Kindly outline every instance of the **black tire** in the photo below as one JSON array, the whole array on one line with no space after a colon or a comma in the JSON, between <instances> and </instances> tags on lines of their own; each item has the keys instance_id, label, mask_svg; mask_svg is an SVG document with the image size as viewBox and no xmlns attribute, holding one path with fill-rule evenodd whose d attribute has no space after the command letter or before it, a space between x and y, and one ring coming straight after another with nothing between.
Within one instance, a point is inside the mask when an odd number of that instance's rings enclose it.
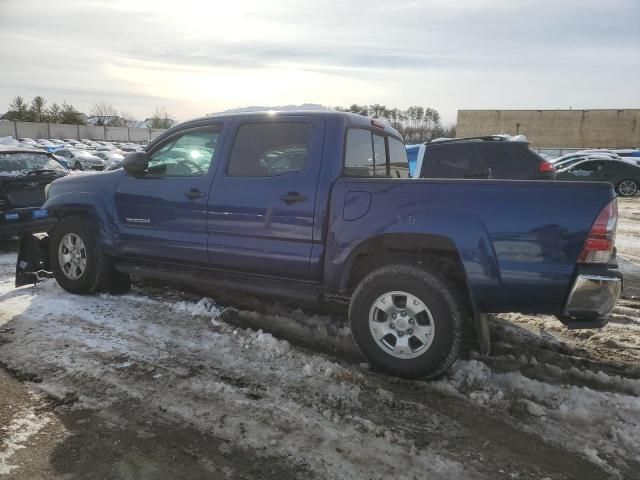
<instances>
[{"instance_id":1,"label":"black tire","mask_svg":"<svg viewBox=\"0 0 640 480\"><path fill-rule=\"evenodd\" d=\"M635 195L638 191L639 187L638 183L634 180L630 179L624 179L617 184L616 188L616 192L621 196L626 197L630 197ZM623 190L620 188L623 187Z\"/></svg>"},{"instance_id":2,"label":"black tire","mask_svg":"<svg viewBox=\"0 0 640 480\"><path fill-rule=\"evenodd\" d=\"M444 374L459 356L463 337L464 323L464 305L454 288L450 286L448 281L436 272L408 265L390 265L371 272L360 282L352 297L349 309L349 316L353 337L362 353L372 365L389 374L408 379L434 379ZM409 359L394 357L380 346L373 337L369 327L369 316L372 306L381 295L393 291L403 291L415 296L428 308L433 319L434 329L433 339L429 347L417 357Z\"/></svg>"},{"instance_id":3,"label":"black tire","mask_svg":"<svg viewBox=\"0 0 640 480\"><path fill-rule=\"evenodd\" d=\"M78 161L77 160L74 166L75 169L78 170L83 170L82 164Z\"/></svg>"},{"instance_id":4,"label":"black tire","mask_svg":"<svg viewBox=\"0 0 640 480\"><path fill-rule=\"evenodd\" d=\"M59 285L69 292L79 294L88 294L103 290L105 286L105 257L100 251L97 245L95 232L88 219L81 217L64 217L55 227L50 236L49 259L51 269ZM86 267L83 273L76 279L71 279L64 273L60 264L58 253L60 244L66 235L70 233L77 235L83 242L86 252Z\"/></svg>"}]
</instances>

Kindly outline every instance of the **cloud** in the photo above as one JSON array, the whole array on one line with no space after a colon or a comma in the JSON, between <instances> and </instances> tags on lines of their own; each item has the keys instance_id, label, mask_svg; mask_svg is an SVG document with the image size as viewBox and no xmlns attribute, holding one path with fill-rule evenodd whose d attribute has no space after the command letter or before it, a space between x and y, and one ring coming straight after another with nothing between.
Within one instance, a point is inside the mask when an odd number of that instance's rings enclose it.
<instances>
[{"instance_id":1,"label":"cloud","mask_svg":"<svg viewBox=\"0 0 640 480\"><path fill-rule=\"evenodd\" d=\"M55 102L63 98L86 109L95 101L106 100L143 118L153 104L171 105L177 117L251 104L323 103L329 105L357 103L381 103L403 107L416 103L437 107L448 121L454 119L457 108L565 107L570 103L577 107L639 107L640 94L636 86L640 68L640 4L635 0L585 1L509 0L408 1L383 4L367 1L308 0L304 2L243 0L233 1L98 0L54 2L39 0L5 0L0 3L0 61L5 67L0 78L0 111L17 94L51 96Z\"/></svg>"}]
</instances>

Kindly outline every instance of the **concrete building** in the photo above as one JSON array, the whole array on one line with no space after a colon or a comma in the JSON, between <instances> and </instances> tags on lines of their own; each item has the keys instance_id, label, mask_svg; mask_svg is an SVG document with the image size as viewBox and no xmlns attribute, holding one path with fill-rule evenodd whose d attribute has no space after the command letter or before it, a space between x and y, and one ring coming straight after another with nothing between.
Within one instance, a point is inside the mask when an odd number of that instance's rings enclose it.
<instances>
[{"instance_id":1,"label":"concrete building","mask_svg":"<svg viewBox=\"0 0 640 480\"><path fill-rule=\"evenodd\" d=\"M594 109L590 110L458 110L456 137L467 137L502 133L515 135L520 134L526 135L533 148L623 148L640 147L640 109Z\"/></svg>"}]
</instances>

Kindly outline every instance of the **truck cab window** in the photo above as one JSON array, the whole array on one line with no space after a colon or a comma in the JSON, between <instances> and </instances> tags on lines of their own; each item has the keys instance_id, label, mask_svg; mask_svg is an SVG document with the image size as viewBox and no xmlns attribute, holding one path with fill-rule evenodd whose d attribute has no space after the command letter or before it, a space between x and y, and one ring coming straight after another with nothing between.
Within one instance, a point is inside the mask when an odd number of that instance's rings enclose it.
<instances>
[{"instance_id":1,"label":"truck cab window","mask_svg":"<svg viewBox=\"0 0 640 480\"><path fill-rule=\"evenodd\" d=\"M409 163L406 149L404 143L393 137L388 137L389 160L390 172L390 176L393 178L410 178Z\"/></svg>"},{"instance_id":2,"label":"truck cab window","mask_svg":"<svg viewBox=\"0 0 640 480\"><path fill-rule=\"evenodd\" d=\"M347 134L345 159L344 174L350 176L365 177L374 175L374 156L371 131L362 129L349 129Z\"/></svg>"},{"instance_id":3,"label":"truck cab window","mask_svg":"<svg viewBox=\"0 0 640 480\"><path fill-rule=\"evenodd\" d=\"M228 176L241 177L263 177L276 176L294 173L302 170L306 167L308 158L308 148L311 137L311 124L299 122L266 122L264 123L253 123L242 125L238 130L233 146L228 167Z\"/></svg>"},{"instance_id":4,"label":"truck cab window","mask_svg":"<svg viewBox=\"0 0 640 480\"><path fill-rule=\"evenodd\" d=\"M343 171L345 176L366 177L376 176L380 177L409 178L408 158L404 144L399 140L393 137L380 135L369 130L352 128L348 130L346 140L345 162Z\"/></svg>"},{"instance_id":5,"label":"truck cab window","mask_svg":"<svg viewBox=\"0 0 640 480\"><path fill-rule=\"evenodd\" d=\"M171 139L151 154L147 173L154 175L173 176L203 176L207 174L213 160L219 133L219 127L200 130L192 130Z\"/></svg>"},{"instance_id":6,"label":"truck cab window","mask_svg":"<svg viewBox=\"0 0 640 480\"><path fill-rule=\"evenodd\" d=\"M384 136L373 134L374 160L374 176L388 176L387 168L387 164L385 140Z\"/></svg>"}]
</instances>

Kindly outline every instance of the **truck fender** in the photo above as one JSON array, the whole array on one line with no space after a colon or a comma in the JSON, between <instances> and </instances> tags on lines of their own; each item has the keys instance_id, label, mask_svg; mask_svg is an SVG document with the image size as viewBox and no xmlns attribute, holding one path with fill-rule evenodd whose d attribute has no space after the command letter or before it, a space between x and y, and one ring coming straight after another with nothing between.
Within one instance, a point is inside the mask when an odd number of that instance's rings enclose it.
<instances>
[{"instance_id":1,"label":"truck fender","mask_svg":"<svg viewBox=\"0 0 640 480\"><path fill-rule=\"evenodd\" d=\"M340 226L336 226L336 231L342 232L327 248L326 278L328 282L337 281L339 290L345 291L354 261L362 251L370 248L372 244L385 244L394 249L398 238L408 237L415 248L427 248L434 243L449 242L457 253L463 268L474 313L498 309L504 302L501 286L500 270L492 242L481 220L468 212L447 210L434 210L430 209L406 214L402 212L380 212L373 216L366 216L366 221L344 222ZM362 238L365 231L376 232L373 236Z\"/></svg>"},{"instance_id":2,"label":"truck fender","mask_svg":"<svg viewBox=\"0 0 640 480\"><path fill-rule=\"evenodd\" d=\"M98 194L87 192L66 192L49 198L42 207L48 210L51 216L60 219L66 216L73 215L87 216L95 229L98 243L107 253L115 249L115 232L113 225L112 206L107 206Z\"/></svg>"}]
</instances>

